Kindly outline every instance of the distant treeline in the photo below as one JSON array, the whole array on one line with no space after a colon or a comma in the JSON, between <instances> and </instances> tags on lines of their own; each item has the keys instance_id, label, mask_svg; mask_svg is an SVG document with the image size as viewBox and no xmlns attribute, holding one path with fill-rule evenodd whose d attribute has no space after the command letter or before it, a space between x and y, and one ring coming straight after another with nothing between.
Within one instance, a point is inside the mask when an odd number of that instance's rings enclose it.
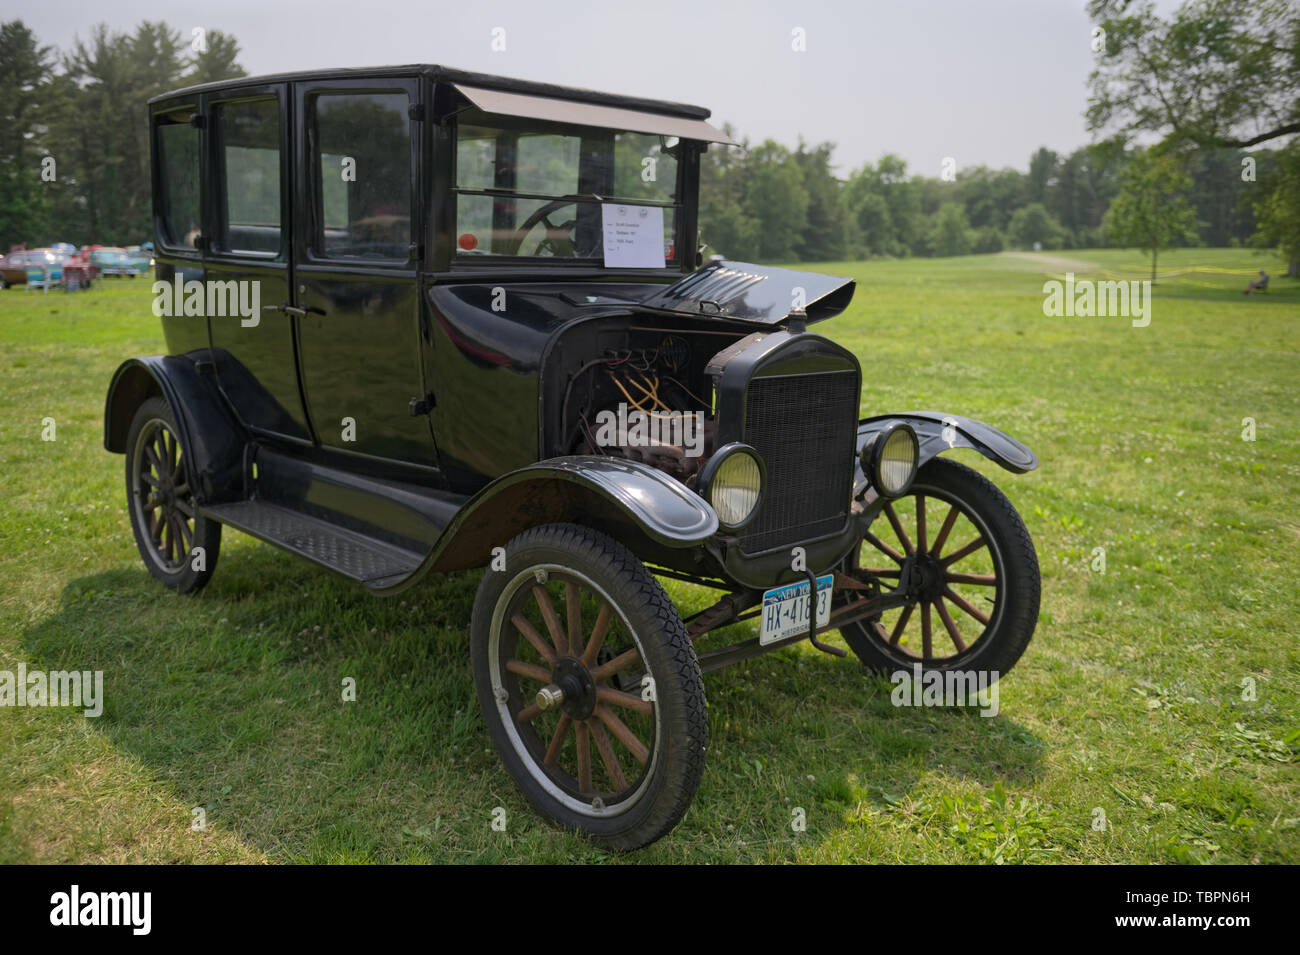
<instances>
[{"instance_id":1,"label":"distant treeline","mask_svg":"<svg viewBox=\"0 0 1300 955\"><path fill-rule=\"evenodd\" d=\"M20 20L0 23L0 254L14 244L47 245L53 242L131 244L152 239L151 199L147 118L143 103L158 93L188 85L246 74L237 62L238 43L230 36L214 30L186 36L163 22L143 21L132 34L114 33L101 24L62 55L41 44Z\"/></svg>"},{"instance_id":2,"label":"distant treeline","mask_svg":"<svg viewBox=\"0 0 1300 955\"><path fill-rule=\"evenodd\" d=\"M1029 158L1028 170L951 167L949 177L910 174L903 160L888 154L840 179L833 173L833 143L790 148L768 139L761 144L709 148L702 165L700 229L707 246L734 259L765 261L826 261L883 256L943 256L1000 251L1005 248L1084 248L1133 243L1152 216L1126 215L1125 229L1113 229L1108 213L1139 153L1112 139L1061 155L1043 147ZM43 45L20 20L0 24L0 253L14 243L136 243L152 237L146 99L181 86L245 75L236 39L213 29L190 37L162 22L144 21L131 33L114 33L101 24L62 55ZM1203 149L1188 155L1184 169L1157 200L1185 207L1167 244L1218 246L1272 243L1257 230L1256 205L1280 154L1271 150ZM1252 176L1243 176L1248 155L1257 164Z\"/></svg>"},{"instance_id":3,"label":"distant treeline","mask_svg":"<svg viewBox=\"0 0 1300 955\"><path fill-rule=\"evenodd\" d=\"M889 153L839 179L832 173L833 143L789 149L769 139L758 146L711 147L702 164L701 231L711 249L744 261L828 261L884 256L946 256L1040 247L1044 249L1094 248L1120 244L1107 214L1114 199L1124 187L1126 169L1138 154L1117 141L1104 141L1062 155L1043 147L1029 157L1028 172L979 166L952 169L950 177L910 174L903 159ZM1272 245L1257 232L1254 204L1278 157L1271 150L1200 150L1188 156L1186 187L1171 199L1185 201L1194 213L1194 225L1171 244L1201 246Z\"/></svg>"}]
</instances>

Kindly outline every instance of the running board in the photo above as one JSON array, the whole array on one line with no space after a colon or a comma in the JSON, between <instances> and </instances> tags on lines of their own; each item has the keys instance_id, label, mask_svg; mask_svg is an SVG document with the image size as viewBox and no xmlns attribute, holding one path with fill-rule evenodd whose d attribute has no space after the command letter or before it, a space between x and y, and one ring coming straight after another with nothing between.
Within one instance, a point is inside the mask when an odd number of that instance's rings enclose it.
<instances>
[{"instance_id":1,"label":"running board","mask_svg":"<svg viewBox=\"0 0 1300 955\"><path fill-rule=\"evenodd\" d=\"M262 501L246 501L200 508L201 514L308 559L325 568L371 588L382 588L408 576L420 566L425 554L377 539L286 507Z\"/></svg>"}]
</instances>

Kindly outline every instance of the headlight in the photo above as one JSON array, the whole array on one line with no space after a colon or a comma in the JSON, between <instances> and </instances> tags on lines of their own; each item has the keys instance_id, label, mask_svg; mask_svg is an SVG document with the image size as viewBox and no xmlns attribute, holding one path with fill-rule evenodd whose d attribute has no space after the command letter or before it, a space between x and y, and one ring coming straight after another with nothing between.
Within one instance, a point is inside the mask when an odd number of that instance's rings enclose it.
<instances>
[{"instance_id":1,"label":"headlight","mask_svg":"<svg viewBox=\"0 0 1300 955\"><path fill-rule=\"evenodd\" d=\"M701 485L721 524L728 529L735 529L745 524L754 515L761 499L765 473L763 463L754 448L738 443L732 443L722 448L709 459L701 474Z\"/></svg>"},{"instance_id":2,"label":"headlight","mask_svg":"<svg viewBox=\"0 0 1300 955\"><path fill-rule=\"evenodd\" d=\"M919 444L915 433L909 425L900 422L877 433L874 439L863 447L861 454L861 463L864 472L878 492L885 497L898 497L908 490L916 474L919 458Z\"/></svg>"}]
</instances>

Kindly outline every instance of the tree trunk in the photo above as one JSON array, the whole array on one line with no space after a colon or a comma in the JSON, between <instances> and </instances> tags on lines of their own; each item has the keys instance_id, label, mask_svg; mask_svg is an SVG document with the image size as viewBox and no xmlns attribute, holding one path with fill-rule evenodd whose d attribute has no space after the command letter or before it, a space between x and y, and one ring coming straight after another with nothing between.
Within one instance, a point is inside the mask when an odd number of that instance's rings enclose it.
<instances>
[{"instance_id":1,"label":"tree trunk","mask_svg":"<svg viewBox=\"0 0 1300 955\"><path fill-rule=\"evenodd\" d=\"M1153 286L1157 283L1157 265L1158 249L1153 247L1151 282Z\"/></svg>"},{"instance_id":2,"label":"tree trunk","mask_svg":"<svg viewBox=\"0 0 1300 955\"><path fill-rule=\"evenodd\" d=\"M1291 257L1289 266L1288 277L1295 278L1300 278L1300 254L1296 254Z\"/></svg>"}]
</instances>

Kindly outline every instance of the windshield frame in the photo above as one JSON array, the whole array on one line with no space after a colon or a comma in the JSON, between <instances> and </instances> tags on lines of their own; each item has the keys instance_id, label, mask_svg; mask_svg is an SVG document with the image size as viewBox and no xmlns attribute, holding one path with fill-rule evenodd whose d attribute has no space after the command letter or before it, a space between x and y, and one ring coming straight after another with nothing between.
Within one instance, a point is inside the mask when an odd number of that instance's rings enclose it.
<instances>
[{"instance_id":1,"label":"windshield frame","mask_svg":"<svg viewBox=\"0 0 1300 955\"><path fill-rule=\"evenodd\" d=\"M505 194L489 188L458 185L458 161L461 117L472 118L474 127L504 128L583 138L603 137L626 133L650 136L637 130L569 124L480 112L472 106L461 106L444 117L445 138L436 152L441 154L448 175L437 177L440 185L434 189L432 220L440 224L437 257L440 270L455 272L555 273L627 277L632 280L650 276L669 277L691 271L694 266L694 243L682 241L693 232L697 219L698 157L706 144L698 140L680 139L675 146L676 174L671 200L653 200L642 197L596 196L589 194L550 195L542 193L509 191ZM671 232L674 255L662 267L640 268L609 267L602 256L584 257L491 254L475 255L459 254L457 227L458 202L461 195L505 196L526 200L572 200L598 206L602 201L670 209L674 217Z\"/></svg>"}]
</instances>

